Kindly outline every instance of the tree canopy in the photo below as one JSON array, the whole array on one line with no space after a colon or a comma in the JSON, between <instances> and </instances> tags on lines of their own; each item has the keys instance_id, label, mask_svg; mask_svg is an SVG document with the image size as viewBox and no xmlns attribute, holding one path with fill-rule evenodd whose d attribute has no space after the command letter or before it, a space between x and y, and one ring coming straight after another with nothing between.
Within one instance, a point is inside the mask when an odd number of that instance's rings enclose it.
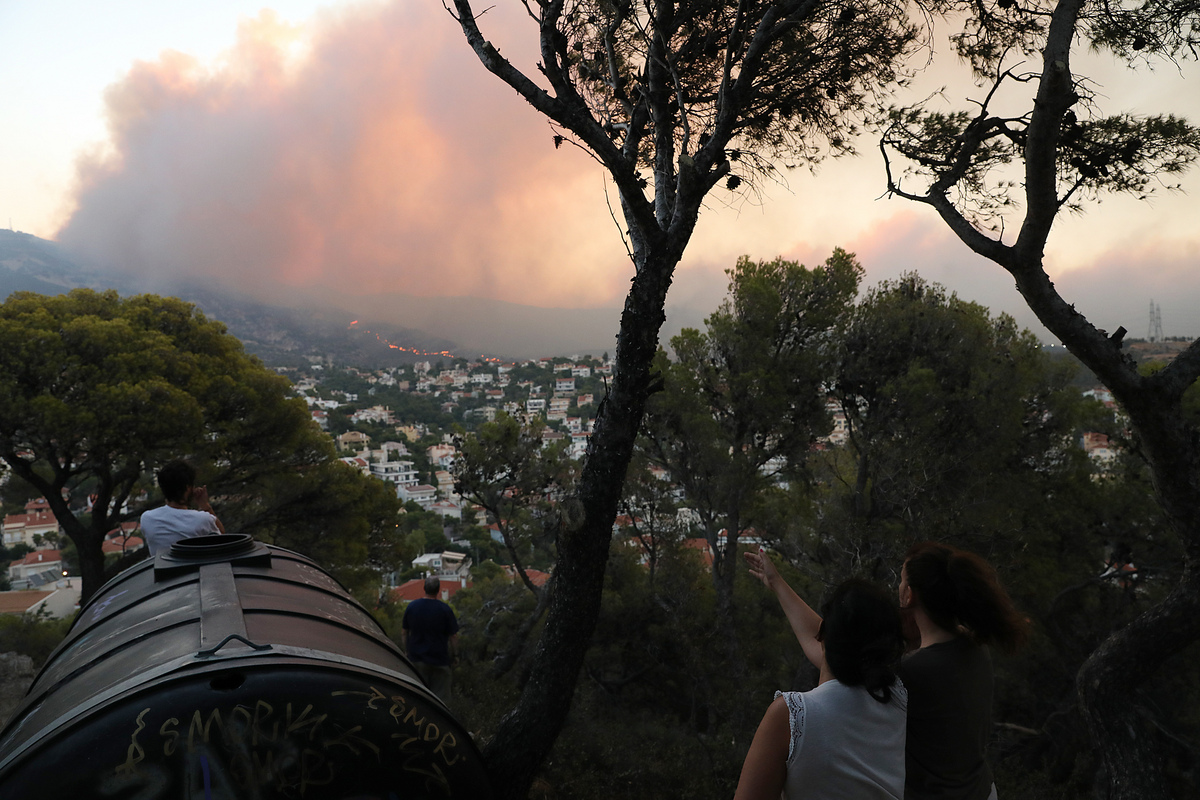
<instances>
[{"instance_id":1,"label":"tree canopy","mask_svg":"<svg viewBox=\"0 0 1200 800\"><path fill-rule=\"evenodd\" d=\"M704 332L687 328L671 340L674 360L661 353L657 363L665 388L650 401L642 441L649 457L663 466L682 489L691 510L697 514L712 549L719 611L727 623L731 616L733 573L741 568L738 546L739 533L753 521L753 502L764 489L803 473L811 446L829 427L824 387L831 373L836 344L834 334L853 302L863 270L853 255L838 249L821 265L812 269L784 259L756 262L744 257L729 272L729 296L719 309L707 318Z\"/></svg>"},{"instance_id":2,"label":"tree canopy","mask_svg":"<svg viewBox=\"0 0 1200 800\"><path fill-rule=\"evenodd\" d=\"M239 341L187 302L150 295L122 298L116 293L80 289L57 297L15 292L0 308L0 456L16 476L41 492L78 550L85 599L104 582L103 540L118 524L135 518L157 497L153 469L174 457L190 457L199 468L201 482L207 482L228 531L253 533L309 552L333 568L367 564L370 535L383 536L396 504L333 458L331 442L313 424L303 401L289 396L289 383L244 352Z\"/></svg>"}]
</instances>

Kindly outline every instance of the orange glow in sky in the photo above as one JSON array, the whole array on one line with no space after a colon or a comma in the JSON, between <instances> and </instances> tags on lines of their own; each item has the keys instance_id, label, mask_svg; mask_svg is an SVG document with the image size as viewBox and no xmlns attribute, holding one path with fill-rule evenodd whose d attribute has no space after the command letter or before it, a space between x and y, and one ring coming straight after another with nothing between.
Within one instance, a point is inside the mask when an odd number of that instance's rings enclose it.
<instances>
[{"instance_id":1,"label":"orange glow in sky","mask_svg":"<svg viewBox=\"0 0 1200 800\"><path fill-rule=\"evenodd\" d=\"M620 306L633 272L614 215L615 194L598 166L575 147L555 148L548 123L479 65L454 22L439 2L334 0L318 11L313 0L280 0L290 17L241 0L214 0L201 14L204 24L233 38L216 50L172 49L196 20L156 39L156 49L134 48L97 102L105 123L78 147L72 187L61 190L59 229L35 230L137 274L200 277L267 301L298 291L317 298L476 297L544 307L595 308ZM969 298L1031 323L1009 277L971 255L928 209L881 198L884 176L873 142L866 141L860 157L824 163L818 172L785 172L753 194L714 190L705 206L667 302L707 314L725 294L725 271L741 255L767 259L781 255L814 265L838 245L860 255L870 283L914 269ZM1192 194L1162 195L1149 204L1119 197L1057 222L1047 261L1060 287L1075 287L1081 308L1110 330L1123 323L1134 332L1148 299L1159 298L1165 319L1200 335L1200 227L1200 176L1185 177ZM1100 92L1111 111L1173 112L1200 118L1199 74L1194 61L1144 77L1126 75L1093 58ZM33 130L0 154L0 181L13 197L31 197L48 181L36 175L12 181L5 170L66 127L43 107L27 104L11 108L16 125L57 124L60 129ZM536 76L536 34L519 3L489 9L484 30L517 65ZM40 29L23 28L20 14L0 28L0 60L24 46L45 48L69 32L47 12ZM957 108L980 94L949 61L917 82L921 97L942 86ZM83 41L104 41L102 4L68 3ZM173 21L170 3L114 21L114 31ZM65 61L86 48L58 45ZM13 81L32 71L10 70Z\"/></svg>"}]
</instances>

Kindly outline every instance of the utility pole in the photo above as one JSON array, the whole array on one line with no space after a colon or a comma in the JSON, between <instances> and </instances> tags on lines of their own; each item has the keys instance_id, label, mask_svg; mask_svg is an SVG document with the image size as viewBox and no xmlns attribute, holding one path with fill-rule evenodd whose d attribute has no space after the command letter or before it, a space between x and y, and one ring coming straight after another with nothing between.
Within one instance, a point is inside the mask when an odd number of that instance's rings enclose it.
<instances>
[{"instance_id":1,"label":"utility pole","mask_svg":"<svg viewBox=\"0 0 1200 800\"><path fill-rule=\"evenodd\" d=\"M1147 340L1150 342L1161 342L1164 338L1162 324L1161 307L1151 299L1149 309L1149 319Z\"/></svg>"}]
</instances>

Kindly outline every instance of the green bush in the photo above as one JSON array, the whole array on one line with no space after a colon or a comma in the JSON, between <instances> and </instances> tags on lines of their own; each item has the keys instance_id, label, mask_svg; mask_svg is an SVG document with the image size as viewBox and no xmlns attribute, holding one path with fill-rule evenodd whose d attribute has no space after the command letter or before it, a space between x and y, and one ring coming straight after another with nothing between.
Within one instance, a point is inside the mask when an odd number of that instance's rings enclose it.
<instances>
[{"instance_id":1,"label":"green bush","mask_svg":"<svg viewBox=\"0 0 1200 800\"><path fill-rule=\"evenodd\" d=\"M43 614L34 613L19 615L0 615L0 652L14 652L30 656L38 669L42 666L53 651L65 637L71 625L71 619L52 619Z\"/></svg>"}]
</instances>

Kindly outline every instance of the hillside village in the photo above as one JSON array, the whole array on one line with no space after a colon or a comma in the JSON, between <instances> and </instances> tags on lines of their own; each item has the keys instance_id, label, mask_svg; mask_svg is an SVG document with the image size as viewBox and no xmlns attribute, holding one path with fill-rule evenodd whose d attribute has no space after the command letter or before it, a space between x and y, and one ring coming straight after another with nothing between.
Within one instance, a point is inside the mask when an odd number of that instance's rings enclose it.
<instances>
[{"instance_id":1,"label":"hillside village","mask_svg":"<svg viewBox=\"0 0 1200 800\"><path fill-rule=\"evenodd\" d=\"M382 579L399 602L419 597L419 576L427 572L442 577L444 598L470 584L473 562L486 556L463 537L461 532L477 524L490 534L498 554L502 537L495 520L488 520L454 490L455 435L472 430L503 412L516 418L544 419L543 446L560 445L571 459L584 458L598 403L614 365L606 354L600 358L583 355L506 363L494 359L421 361L406 366L369 370L314 359L308 368L278 367L292 382L295 394L307 403L314 423L333 438L340 460L367 475L394 485L399 500L441 518L447 546L415 557L411 563L385 572ZM7 578L12 590L32 590L0 607L0 613L34 610L57 589L70 582L65 536L44 499L31 499L22 512L7 514L1 526L4 548L21 554L8 562ZM113 530L104 544L105 555L114 560L144 547L136 521ZM826 405L833 427L816 447L839 447L847 444L847 417L832 399ZM1099 463L1111 461L1117 454L1105 434L1085 432L1080 445ZM712 555L704 538L686 541L711 564ZM1112 396L1099 386L1086 393L1112 407ZM531 568L528 573L535 582L544 582L548 576ZM617 520L614 531L635 521L625 518ZM130 502L133 508L149 499L143 496ZM669 480L665 472L657 470L658 477Z\"/></svg>"}]
</instances>

